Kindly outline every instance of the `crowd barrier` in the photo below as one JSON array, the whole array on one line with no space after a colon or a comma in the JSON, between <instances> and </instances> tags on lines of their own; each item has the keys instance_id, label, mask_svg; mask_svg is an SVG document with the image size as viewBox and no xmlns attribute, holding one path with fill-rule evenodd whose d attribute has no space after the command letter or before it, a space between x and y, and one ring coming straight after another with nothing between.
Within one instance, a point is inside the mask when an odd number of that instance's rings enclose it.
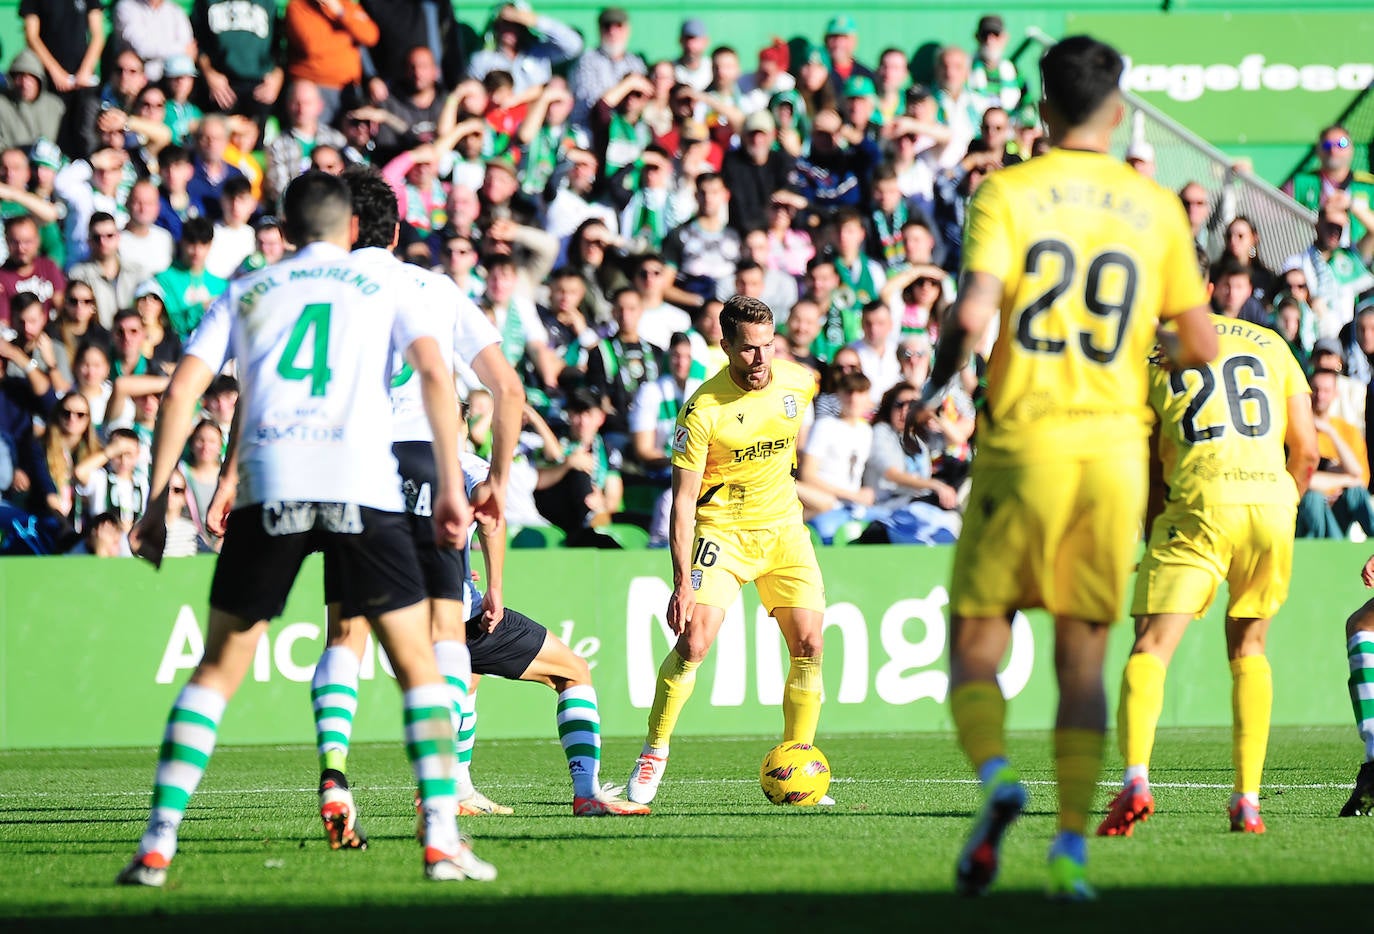
<instances>
[{"instance_id":1,"label":"crowd barrier","mask_svg":"<svg viewBox=\"0 0 1374 934\"><path fill-rule=\"evenodd\" d=\"M0 562L0 749L154 745L160 737L167 710L201 653L212 558L169 559L160 572L132 559L10 558ZM852 546L820 552L828 598L822 735L826 732L947 731L947 580L952 549L909 546ZM671 584L666 552L517 551L508 557L506 600L555 631L591 663L606 735L642 734L660 660L672 642L663 618ZM1369 546L1345 543L1299 542L1291 597L1270 631L1270 651L1275 677L1275 724L1343 724L1350 720L1343 620L1367 598L1358 578ZM320 564L312 558L299 579L283 617L274 623L224 721L221 737L226 744L309 743L314 739L308 685L323 643ZM773 734L781 728L780 703L787 664L784 645L751 586L732 609L680 723L680 734ZM1210 726L1230 723L1230 684L1221 623L1224 607L1217 606L1188 632L1170 670L1163 726ZM1046 728L1055 703L1050 626L1041 613L1015 622L1013 645L1001 677L1010 700L1007 724L1013 729ZM486 738L553 737L554 696L546 687L485 679L479 692L481 734ZM400 734L399 693L390 682L384 657L371 648L364 662L355 737L361 740L396 739ZM1113 698L1132 636L1124 613L1112 636L1106 684Z\"/></svg>"}]
</instances>

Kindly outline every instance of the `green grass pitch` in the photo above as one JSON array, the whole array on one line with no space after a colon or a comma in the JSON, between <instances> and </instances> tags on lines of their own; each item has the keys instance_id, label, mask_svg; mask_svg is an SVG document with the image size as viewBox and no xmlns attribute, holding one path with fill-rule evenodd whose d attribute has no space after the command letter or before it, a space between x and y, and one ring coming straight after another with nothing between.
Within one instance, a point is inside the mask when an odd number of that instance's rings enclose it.
<instances>
[{"instance_id":1,"label":"green grass pitch","mask_svg":"<svg viewBox=\"0 0 1374 934\"><path fill-rule=\"evenodd\" d=\"M978 794L953 740L947 735L823 736L821 742L835 772L833 809L788 809L769 806L757 786L757 765L772 739L680 737L651 818L574 819L564 760L555 741L479 741L473 766L480 789L517 809L514 816L465 819L463 828L502 874L495 883L427 883L422 877L408 771L399 742L356 747L349 769L371 848L364 852L330 852L315 814L315 757L308 747L227 747L218 751L182 828L181 848L164 891L117 889L112 878L131 855L146 814L154 757L152 749L0 752L0 930L233 931L248 934L279 930L468 931L809 931L1155 931L1367 930L1374 859L1374 820L1336 818L1360 759L1353 728L1276 729L1269 750L1263 808L1269 832L1261 838L1228 833L1225 812L1231 779L1228 729L1162 731L1152 772L1159 812L1130 839L1092 839L1089 876L1102 895L1094 905L1048 904L1042 895L1044 850L1054 827L1055 795L1047 734L1014 734L1010 751L1032 791L1029 810L1006 839L1001 879L987 898L965 901L951 895L952 865ZM623 782L638 743L608 740L602 778ZM1120 763L1111 754L1097 804L1104 810Z\"/></svg>"}]
</instances>

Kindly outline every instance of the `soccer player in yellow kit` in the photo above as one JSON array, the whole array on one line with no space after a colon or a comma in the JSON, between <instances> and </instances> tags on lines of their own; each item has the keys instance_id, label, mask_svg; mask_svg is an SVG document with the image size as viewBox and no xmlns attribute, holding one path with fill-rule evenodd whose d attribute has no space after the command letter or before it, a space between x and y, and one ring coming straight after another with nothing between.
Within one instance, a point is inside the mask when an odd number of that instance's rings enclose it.
<instances>
[{"instance_id":1,"label":"soccer player in yellow kit","mask_svg":"<svg viewBox=\"0 0 1374 934\"><path fill-rule=\"evenodd\" d=\"M672 730L694 687L696 671L718 634L726 613L744 584L754 580L764 607L777 620L792 658L783 697L784 741L813 742L821 706L822 623L826 603L819 568L793 478L797 436L816 389L812 371L789 361L774 361L774 323L770 308L759 300L737 295L727 301L719 317L727 366L700 386L679 413L672 440L672 495L670 539L674 589L667 608L667 624L680 638L660 666L645 743L627 784L626 795L632 803L649 804L656 794L665 769Z\"/></svg>"},{"instance_id":2,"label":"soccer player in yellow kit","mask_svg":"<svg viewBox=\"0 0 1374 934\"><path fill-rule=\"evenodd\" d=\"M995 678L1010 641L1010 618L1018 610L1043 606L1053 615L1059 700L1054 741L1059 797L1058 832L1049 850L1050 896L1081 900L1094 894L1085 881L1086 827L1102 759L1106 719L1102 669L1109 627L1121 609L1144 505L1149 424L1146 363L1161 319L1177 322L1167 347L1180 366L1210 361L1217 345L1186 219L1176 197L1107 154L1112 134L1124 114L1118 84L1124 63L1115 49L1082 35L1060 41L1042 58L1042 115L1055 148L1045 155L993 173L982 183L968 207L958 300L947 315L923 404L908 414L908 443L968 359L995 315L1001 326L989 359L987 396L979 418L970 497L954 561L951 589L951 712L961 744L983 784L983 802L956 867L956 890L981 895L995 878L1002 835L1025 807L1027 792L1005 756L1005 700Z\"/></svg>"},{"instance_id":3,"label":"soccer player in yellow kit","mask_svg":"<svg viewBox=\"0 0 1374 934\"><path fill-rule=\"evenodd\" d=\"M1118 711L1118 737L1126 766L1123 786L1096 832L1102 836L1126 836L1155 810L1147 770L1163 701L1166 668L1189 622L1205 614L1224 580L1229 590L1225 632L1232 679L1234 789L1229 810L1232 831L1264 833L1258 800L1273 698L1271 669L1263 651L1269 622L1288 595L1297 504L1319 459L1307 378L1285 342L1269 329L1214 315L1220 350L1211 364L1189 369L1150 368L1150 404L1158 416L1158 482L1152 485L1149 515L1154 518L1148 548L1137 575L1132 611L1136 619L1136 640L1124 671Z\"/></svg>"}]
</instances>

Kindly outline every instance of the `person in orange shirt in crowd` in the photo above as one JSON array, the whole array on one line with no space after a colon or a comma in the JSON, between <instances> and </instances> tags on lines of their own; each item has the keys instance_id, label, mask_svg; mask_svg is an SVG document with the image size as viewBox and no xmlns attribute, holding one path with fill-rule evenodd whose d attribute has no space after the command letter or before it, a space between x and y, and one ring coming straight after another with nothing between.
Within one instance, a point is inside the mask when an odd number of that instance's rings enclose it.
<instances>
[{"instance_id":1,"label":"person in orange shirt in crowd","mask_svg":"<svg viewBox=\"0 0 1374 934\"><path fill-rule=\"evenodd\" d=\"M339 107L343 88L360 81L362 76L360 47L373 47L381 35L376 24L355 0L288 0L285 15L287 46L287 77L292 80L302 79L316 83L325 102L325 109L320 119L323 124L331 123Z\"/></svg>"}]
</instances>

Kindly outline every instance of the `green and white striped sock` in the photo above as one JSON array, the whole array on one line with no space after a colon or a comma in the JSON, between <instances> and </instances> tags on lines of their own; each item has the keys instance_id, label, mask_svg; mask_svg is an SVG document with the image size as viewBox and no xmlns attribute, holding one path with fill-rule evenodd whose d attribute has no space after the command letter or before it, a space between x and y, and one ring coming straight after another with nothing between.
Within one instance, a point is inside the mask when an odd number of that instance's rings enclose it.
<instances>
[{"instance_id":1,"label":"green and white striped sock","mask_svg":"<svg viewBox=\"0 0 1374 934\"><path fill-rule=\"evenodd\" d=\"M176 835L191 796L197 788L214 749L218 727L227 705L227 699L215 690L188 683L181 691L170 712L156 768L151 810L147 827L140 842L139 855L156 851L169 861L175 855L177 843Z\"/></svg>"},{"instance_id":2,"label":"green and white striped sock","mask_svg":"<svg viewBox=\"0 0 1374 934\"><path fill-rule=\"evenodd\" d=\"M345 774L354 717L356 713L359 676L359 661L352 651L342 646L327 648L317 664L312 681L311 697L316 727L317 745L321 771L333 769Z\"/></svg>"},{"instance_id":3,"label":"green and white striped sock","mask_svg":"<svg viewBox=\"0 0 1374 934\"><path fill-rule=\"evenodd\" d=\"M459 799L463 800L475 794L475 788L471 776L471 768L477 725L476 696L475 692L465 692L461 701L462 705L461 718L456 738L457 770L455 775Z\"/></svg>"},{"instance_id":4,"label":"green and white striped sock","mask_svg":"<svg viewBox=\"0 0 1374 934\"><path fill-rule=\"evenodd\" d=\"M568 688L558 694L556 716L560 740L567 760L575 797L594 797L600 788L599 772L601 753L600 724L595 688L590 685L576 685Z\"/></svg>"},{"instance_id":5,"label":"green and white striped sock","mask_svg":"<svg viewBox=\"0 0 1374 934\"><path fill-rule=\"evenodd\" d=\"M475 723L465 743L462 737L463 721L469 701L468 688L471 682L471 656L465 643L447 640L434 643L436 659L440 673L445 679L451 693L453 728L458 751L457 758L458 767L455 776L457 796L460 801L472 796L476 792L470 776L471 751L475 736Z\"/></svg>"},{"instance_id":6,"label":"green and white striped sock","mask_svg":"<svg viewBox=\"0 0 1374 934\"><path fill-rule=\"evenodd\" d=\"M1348 684L1354 715L1361 738L1365 745L1365 761L1374 761L1374 632L1358 631L1348 639L1348 658L1350 673Z\"/></svg>"},{"instance_id":7,"label":"green and white striped sock","mask_svg":"<svg viewBox=\"0 0 1374 934\"><path fill-rule=\"evenodd\" d=\"M412 764L425 818L425 846L449 855L458 852L459 842L456 820L457 803L454 781L455 751L449 687L444 682L415 686L404 693L403 700L407 756Z\"/></svg>"}]
</instances>

